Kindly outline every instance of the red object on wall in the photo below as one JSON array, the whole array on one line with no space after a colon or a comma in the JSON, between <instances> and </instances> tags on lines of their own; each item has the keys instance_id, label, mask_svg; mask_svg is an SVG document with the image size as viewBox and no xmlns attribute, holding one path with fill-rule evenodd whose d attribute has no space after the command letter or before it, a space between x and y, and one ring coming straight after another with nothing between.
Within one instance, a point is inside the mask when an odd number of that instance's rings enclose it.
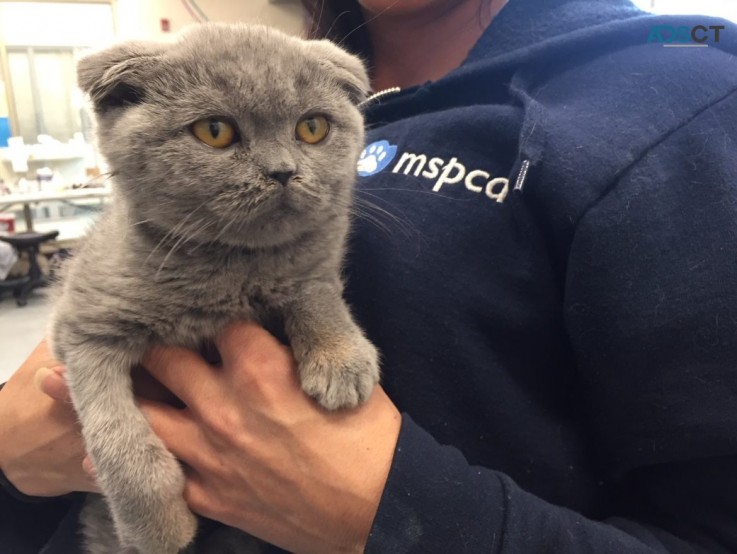
<instances>
[{"instance_id":1,"label":"red object on wall","mask_svg":"<svg viewBox=\"0 0 737 554\"><path fill-rule=\"evenodd\" d=\"M0 236L5 235L12 234L15 229L15 216L12 214L0 214Z\"/></svg>"},{"instance_id":2,"label":"red object on wall","mask_svg":"<svg viewBox=\"0 0 737 554\"><path fill-rule=\"evenodd\" d=\"M167 18L161 18L160 21L160 27L162 32L170 32L170 20Z\"/></svg>"}]
</instances>

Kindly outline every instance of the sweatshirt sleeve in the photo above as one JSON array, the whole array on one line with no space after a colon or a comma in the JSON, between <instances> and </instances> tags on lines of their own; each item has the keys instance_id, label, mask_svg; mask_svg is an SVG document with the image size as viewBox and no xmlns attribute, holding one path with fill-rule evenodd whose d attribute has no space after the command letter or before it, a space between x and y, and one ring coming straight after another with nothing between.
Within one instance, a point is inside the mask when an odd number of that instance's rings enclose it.
<instances>
[{"instance_id":1,"label":"sweatshirt sleeve","mask_svg":"<svg viewBox=\"0 0 737 554\"><path fill-rule=\"evenodd\" d=\"M42 502L28 502L15 497L5 490L0 488L0 552L16 554L37 554L49 545L49 541L58 534L65 521L68 528L65 533L73 537L76 532L75 527L77 511L71 508L81 506L82 494L74 494L56 498L46 499Z\"/></svg>"},{"instance_id":2,"label":"sweatshirt sleeve","mask_svg":"<svg viewBox=\"0 0 737 554\"><path fill-rule=\"evenodd\" d=\"M69 509L74 505L81 506L83 495L79 493L73 493L58 497L34 497L23 494L8 480L0 467L0 551L16 554L37 554L48 547L50 538L58 534L65 521L68 529L67 534L72 535L76 534L75 525L77 511ZM0 383L1 390L6 383Z\"/></svg>"},{"instance_id":3,"label":"sweatshirt sleeve","mask_svg":"<svg viewBox=\"0 0 737 554\"><path fill-rule=\"evenodd\" d=\"M676 512L669 521L654 508L639 517L612 517L602 521L594 521L566 508L553 505L525 491L507 476L499 472L469 465L458 449L440 445L405 414L392 468L366 548L367 554L491 553L495 554L578 553L584 554L729 553L737 551L735 480L736 457L648 469L641 477L651 493L661 499L671 512ZM728 542L721 543L714 538L722 534ZM733 486L724 488L725 480Z\"/></svg>"},{"instance_id":4,"label":"sweatshirt sleeve","mask_svg":"<svg viewBox=\"0 0 737 554\"><path fill-rule=\"evenodd\" d=\"M455 448L440 445L406 416L390 474L366 549L370 553L490 552L495 553L644 553L737 552L737 95L732 95L696 115L650 148L614 182L578 221L568 260L564 303L566 323L588 407L594 448L604 472L622 483L623 500L606 519L596 521L528 493L495 468L471 467Z\"/></svg>"}]
</instances>

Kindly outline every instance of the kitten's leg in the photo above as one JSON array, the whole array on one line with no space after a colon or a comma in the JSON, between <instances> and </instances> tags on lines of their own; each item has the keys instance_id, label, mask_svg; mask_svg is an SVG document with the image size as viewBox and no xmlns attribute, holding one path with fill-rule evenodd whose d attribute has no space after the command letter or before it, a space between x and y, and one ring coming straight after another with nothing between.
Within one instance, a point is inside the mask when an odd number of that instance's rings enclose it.
<instances>
[{"instance_id":1,"label":"kitten's leg","mask_svg":"<svg viewBox=\"0 0 737 554\"><path fill-rule=\"evenodd\" d=\"M87 339L75 347L64 349L71 395L81 424L86 447L97 472L97 480L111 510L117 533L123 547L136 547L143 554L174 554L191 542L196 530L196 520L183 499L184 475L177 461L153 432L134 400L129 370L139 357Z\"/></svg>"},{"instance_id":2,"label":"kitten's leg","mask_svg":"<svg viewBox=\"0 0 737 554\"><path fill-rule=\"evenodd\" d=\"M126 548L121 546L115 531L114 523L108 507L103 497L99 495L89 494L80 514L79 520L84 540L84 551L88 554L137 554L134 548Z\"/></svg>"},{"instance_id":3,"label":"kitten's leg","mask_svg":"<svg viewBox=\"0 0 737 554\"><path fill-rule=\"evenodd\" d=\"M342 289L336 285L319 284L302 289L285 311L285 330L298 363L301 382L304 390L326 408L331 410L346 407L353 407L365 401L371 393L380 376L377 351L354 321L341 295Z\"/></svg>"}]
</instances>

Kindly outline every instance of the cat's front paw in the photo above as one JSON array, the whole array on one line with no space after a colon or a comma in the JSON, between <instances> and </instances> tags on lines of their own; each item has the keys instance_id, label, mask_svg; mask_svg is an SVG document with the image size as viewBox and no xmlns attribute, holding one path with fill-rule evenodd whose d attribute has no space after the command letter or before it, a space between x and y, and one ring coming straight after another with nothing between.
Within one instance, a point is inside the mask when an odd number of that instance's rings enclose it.
<instances>
[{"instance_id":1,"label":"cat's front paw","mask_svg":"<svg viewBox=\"0 0 737 554\"><path fill-rule=\"evenodd\" d=\"M183 497L184 476L178 463L170 453L160 448L153 448L146 453L150 456L146 463L140 465L146 470L145 479L139 479L137 483L138 491L128 490L126 495L108 499L112 504L116 527L122 546L133 547L139 554L177 554L193 541L197 528L197 520L188 507Z\"/></svg>"},{"instance_id":2,"label":"cat's front paw","mask_svg":"<svg viewBox=\"0 0 737 554\"><path fill-rule=\"evenodd\" d=\"M181 497L163 506L160 510L148 523L144 529L135 530L136 537L131 536L130 530L121 535L125 537L121 542L128 546L133 546L138 554L177 554L184 550L193 541L197 528L197 520Z\"/></svg>"},{"instance_id":3,"label":"cat's front paw","mask_svg":"<svg viewBox=\"0 0 737 554\"><path fill-rule=\"evenodd\" d=\"M380 375L377 349L360 334L335 337L324 344L310 348L298 361L301 381L303 390L325 408L331 410L355 407L366 400L379 380Z\"/></svg>"}]
</instances>

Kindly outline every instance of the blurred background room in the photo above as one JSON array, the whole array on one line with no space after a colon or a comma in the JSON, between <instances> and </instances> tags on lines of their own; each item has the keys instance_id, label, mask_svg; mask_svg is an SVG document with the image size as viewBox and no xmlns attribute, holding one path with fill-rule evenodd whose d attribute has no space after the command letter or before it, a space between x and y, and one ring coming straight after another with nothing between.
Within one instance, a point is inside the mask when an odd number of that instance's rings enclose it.
<instances>
[{"instance_id":1,"label":"blurred background room","mask_svg":"<svg viewBox=\"0 0 737 554\"><path fill-rule=\"evenodd\" d=\"M6 380L43 336L50 309L48 289L43 286L103 210L110 193L105 164L95 151L90 115L81 92L76 88L75 61L90 49L96 49L120 40L169 40L183 27L205 21L255 22L274 26L292 34L303 34L304 14L299 0L72 0L64 2L46 1L0 0L0 238L0 304L0 383ZM737 20L737 0L634 0L641 7L658 13L711 14Z\"/></svg>"},{"instance_id":2,"label":"blurred background room","mask_svg":"<svg viewBox=\"0 0 737 554\"><path fill-rule=\"evenodd\" d=\"M83 96L76 86L75 61L86 52L122 40L169 40L184 27L204 21L256 22L273 26L294 34L301 34L304 16L299 0L77 0L64 2L0 0L0 235L19 238L14 245L0 241L0 382L5 381L43 336L50 309L46 288L40 285L72 250L104 207L110 194L104 161L95 152L90 115ZM32 267L30 257L34 257L37 267Z\"/></svg>"}]
</instances>

